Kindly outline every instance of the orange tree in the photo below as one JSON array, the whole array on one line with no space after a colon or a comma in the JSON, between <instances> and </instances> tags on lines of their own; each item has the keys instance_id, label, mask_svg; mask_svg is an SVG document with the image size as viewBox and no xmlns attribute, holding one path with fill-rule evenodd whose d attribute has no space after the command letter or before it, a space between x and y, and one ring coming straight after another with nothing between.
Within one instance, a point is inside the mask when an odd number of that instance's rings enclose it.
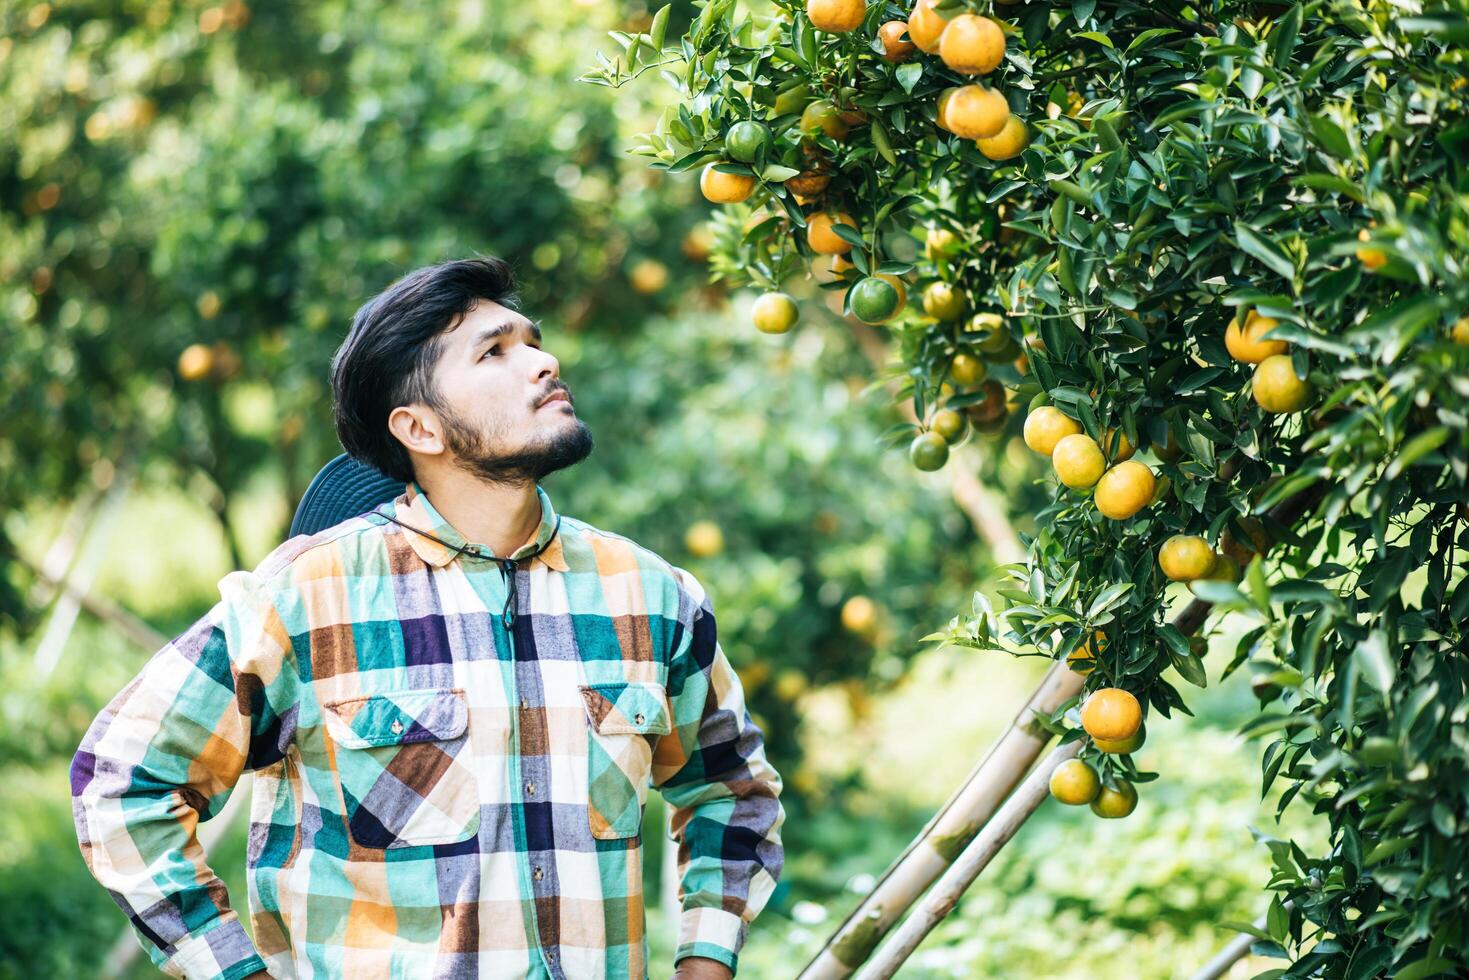
<instances>
[{"instance_id":1,"label":"orange tree","mask_svg":"<svg viewBox=\"0 0 1469 980\"><path fill-rule=\"evenodd\" d=\"M856 319L887 325L920 426L903 432L921 469L946 465L936 441L1016 429L1059 478L998 609L977 594L974 612L935 635L954 643L1068 660L1087 676L1080 716L1064 704L1048 722L1066 740L1085 739L1084 762L1062 793L1108 817L1130 813L1134 787L1156 777L1131 760L1149 712L1188 711L1176 683L1206 684L1200 646L1167 621L1168 608L1191 595L1255 620L1222 674L1248 668L1263 709L1244 729L1264 739L1264 781L1329 822L1331 847L1322 854L1274 841L1273 901L1256 949L1291 961L1277 976L1417 977L1466 967L1465 767L1469 518L1469 111L1469 8L1318 0L1299 5L1081 0L1063 3L809 1L745 8L730 0L707 0L686 32L671 38L662 12L646 32L613 34L621 49L583 77L612 87L654 69L678 90L679 102L633 147L661 171L698 172L701 191L726 211L711 263L716 277L769 292L814 271ZM1270 517L1285 500L1299 517L1284 527ZM974 426L954 427L941 408L962 409Z\"/></svg>"}]
</instances>

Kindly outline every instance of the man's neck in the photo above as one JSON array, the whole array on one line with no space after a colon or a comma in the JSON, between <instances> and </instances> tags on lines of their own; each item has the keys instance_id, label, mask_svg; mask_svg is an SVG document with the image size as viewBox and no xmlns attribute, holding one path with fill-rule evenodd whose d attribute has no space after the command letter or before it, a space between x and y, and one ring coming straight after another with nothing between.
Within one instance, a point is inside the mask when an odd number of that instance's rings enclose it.
<instances>
[{"instance_id":1,"label":"man's neck","mask_svg":"<svg viewBox=\"0 0 1469 980\"><path fill-rule=\"evenodd\" d=\"M533 537L541 521L541 507L534 482L520 487L489 483L469 473L456 470L446 470L417 478L418 482L436 511L470 543L488 546L496 557L508 557Z\"/></svg>"}]
</instances>

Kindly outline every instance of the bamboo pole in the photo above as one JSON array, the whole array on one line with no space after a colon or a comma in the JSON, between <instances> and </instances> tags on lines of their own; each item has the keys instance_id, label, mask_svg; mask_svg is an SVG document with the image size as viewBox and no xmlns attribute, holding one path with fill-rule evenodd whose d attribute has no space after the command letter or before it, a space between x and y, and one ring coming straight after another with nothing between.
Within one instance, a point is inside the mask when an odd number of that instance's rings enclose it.
<instances>
[{"instance_id":1,"label":"bamboo pole","mask_svg":"<svg viewBox=\"0 0 1469 980\"><path fill-rule=\"evenodd\" d=\"M858 975L857 980L888 980L931 931L957 904L962 895L996 855L1047 797L1050 775L1057 765L1078 755L1084 742L1078 739L1056 748L1026 778L972 842L963 850L914 911L895 932L890 940Z\"/></svg>"},{"instance_id":2,"label":"bamboo pole","mask_svg":"<svg viewBox=\"0 0 1469 980\"><path fill-rule=\"evenodd\" d=\"M80 556L62 576L61 594L54 604L45 630L33 653L33 671L36 679L43 681L53 673L61 658L82 611L82 600L90 590L105 558L109 540L129 493L131 477L127 472L116 474L79 545Z\"/></svg>"},{"instance_id":3,"label":"bamboo pole","mask_svg":"<svg viewBox=\"0 0 1469 980\"><path fill-rule=\"evenodd\" d=\"M1234 938L1197 972L1189 980L1218 980L1226 974L1232 966L1247 954L1257 937L1249 933L1241 933ZM1268 915L1261 915L1253 924L1256 929L1263 930L1267 927ZM1289 910L1294 903L1287 899L1282 905Z\"/></svg>"},{"instance_id":4,"label":"bamboo pole","mask_svg":"<svg viewBox=\"0 0 1469 980\"><path fill-rule=\"evenodd\" d=\"M1035 692L957 790L885 872L880 880L801 974L799 980L834 980L850 976L898 919L945 870L972 839L1025 774L1052 736L1033 720L1036 713L1048 716L1082 689L1083 678L1060 662L1053 664Z\"/></svg>"},{"instance_id":5,"label":"bamboo pole","mask_svg":"<svg viewBox=\"0 0 1469 980\"><path fill-rule=\"evenodd\" d=\"M797 980L844 980L863 963L898 918L911 907L979 828L994 814L997 805L1021 777L1049 738L1047 732L1017 770L1016 760L998 751L1014 729L1042 699L1042 694L1058 673L1070 679L1071 693L1056 699L1046 714L1080 690L1083 679L1058 662L1011 727L971 773L961 789L887 870L880 884L844 922ZM1329 487L1319 483L1278 504L1267 515L1273 524L1288 528L1323 498ZM1203 624L1213 604L1193 598L1172 622L1185 637L1194 634ZM943 837L937 845L930 841L941 818L950 827L957 825L973 829L952 849L944 846L949 858L937 864L930 855L943 856ZM998 795L982 792L980 786L1002 788Z\"/></svg>"}]
</instances>

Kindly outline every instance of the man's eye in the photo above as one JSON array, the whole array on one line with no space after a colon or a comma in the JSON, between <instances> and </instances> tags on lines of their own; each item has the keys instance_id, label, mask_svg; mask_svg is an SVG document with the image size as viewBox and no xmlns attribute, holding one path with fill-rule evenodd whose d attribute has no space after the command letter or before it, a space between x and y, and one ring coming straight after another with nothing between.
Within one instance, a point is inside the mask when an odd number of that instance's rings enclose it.
<instances>
[{"instance_id":1,"label":"man's eye","mask_svg":"<svg viewBox=\"0 0 1469 980\"><path fill-rule=\"evenodd\" d=\"M492 354L498 354L500 350L499 345L495 345L487 351L484 356L488 356Z\"/></svg>"}]
</instances>

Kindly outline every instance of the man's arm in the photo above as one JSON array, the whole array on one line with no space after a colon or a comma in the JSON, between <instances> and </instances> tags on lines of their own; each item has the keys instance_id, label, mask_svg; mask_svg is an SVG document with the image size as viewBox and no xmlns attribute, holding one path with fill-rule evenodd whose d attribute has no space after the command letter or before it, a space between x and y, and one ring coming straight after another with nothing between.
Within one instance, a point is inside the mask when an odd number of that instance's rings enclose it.
<instances>
[{"instance_id":1,"label":"man's arm","mask_svg":"<svg viewBox=\"0 0 1469 980\"><path fill-rule=\"evenodd\" d=\"M196 833L197 822L220 811L243 771L279 761L294 735L297 678L288 637L266 587L253 573L238 570L219 582L222 598L207 614L156 653L92 723L71 765L74 817L81 849L90 870L126 914L154 964L173 977L237 980L263 971L265 966L230 905L224 884L208 866Z\"/></svg>"},{"instance_id":2,"label":"man's arm","mask_svg":"<svg viewBox=\"0 0 1469 980\"><path fill-rule=\"evenodd\" d=\"M750 923L770 899L785 859L779 831L786 815L779 801L782 779L765 758L763 734L748 715L740 682L718 642L713 607L699 582L684 569L675 569L693 612L671 658L667 686L674 714L672 732L658 741L653 760L653 785L674 809L671 825L672 839L677 842L682 912L675 961L684 976L715 978L705 958L727 966L732 975Z\"/></svg>"}]
</instances>

